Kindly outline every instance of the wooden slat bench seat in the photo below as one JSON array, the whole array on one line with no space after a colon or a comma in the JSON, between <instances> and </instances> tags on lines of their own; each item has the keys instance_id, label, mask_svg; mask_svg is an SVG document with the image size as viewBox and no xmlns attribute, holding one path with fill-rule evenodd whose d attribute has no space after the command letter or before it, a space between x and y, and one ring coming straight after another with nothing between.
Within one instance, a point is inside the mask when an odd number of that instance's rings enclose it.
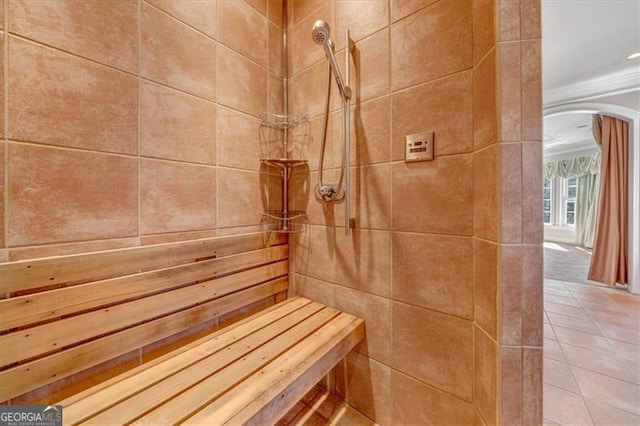
<instances>
[{"instance_id":1,"label":"wooden slat bench seat","mask_svg":"<svg viewBox=\"0 0 640 426\"><path fill-rule=\"evenodd\" d=\"M100 385L60 402L64 407L64 424L147 424L151 425L184 423L189 424L271 424L280 418L363 338L363 321L357 318L303 298L293 298L258 313L247 319L164 356L149 365L144 365Z\"/></svg>"},{"instance_id":2,"label":"wooden slat bench seat","mask_svg":"<svg viewBox=\"0 0 640 426\"><path fill-rule=\"evenodd\" d=\"M177 424L272 424L285 414L364 337L363 320L303 298L286 299L288 287L288 247L286 237L277 235L268 247L262 234L248 234L39 259L0 263L0 403L62 403L64 424Z\"/></svg>"}]
</instances>

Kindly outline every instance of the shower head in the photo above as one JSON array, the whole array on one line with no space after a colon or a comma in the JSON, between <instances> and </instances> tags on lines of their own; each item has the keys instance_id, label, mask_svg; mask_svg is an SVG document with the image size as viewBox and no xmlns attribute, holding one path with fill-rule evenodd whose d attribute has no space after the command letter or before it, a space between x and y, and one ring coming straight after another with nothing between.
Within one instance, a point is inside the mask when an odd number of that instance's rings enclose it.
<instances>
[{"instance_id":1,"label":"shower head","mask_svg":"<svg viewBox=\"0 0 640 426\"><path fill-rule=\"evenodd\" d=\"M330 28L328 23L323 20L317 20L314 24L312 30L312 37L315 43L324 47L332 70L336 80L340 93L342 99L345 100L350 97L350 93L347 89L338 67L333 47L333 43L330 39Z\"/></svg>"},{"instance_id":2,"label":"shower head","mask_svg":"<svg viewBox=\"0 0 640 426\"><path fill-rule=\"evenodd\" d=\"M312 37L315 43L319 45L324 45L330 42L330 28L327 22L323 20L317 20L314 24L312 30Z\"/></svg>"}]
</instances>

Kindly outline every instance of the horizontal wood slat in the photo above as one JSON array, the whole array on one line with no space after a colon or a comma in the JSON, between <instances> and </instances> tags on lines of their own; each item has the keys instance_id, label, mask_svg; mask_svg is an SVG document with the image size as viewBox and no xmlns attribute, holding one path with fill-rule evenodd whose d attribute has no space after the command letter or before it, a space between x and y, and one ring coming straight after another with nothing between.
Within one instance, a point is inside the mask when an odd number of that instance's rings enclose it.
<instances>
[{"instance_id":1,"label":"horizontal wood slat","mask_svg":"<svg viewBox=\"0 0 640 426\"><path fill-rule=\"evenodd\" d=\"M296 403L303 396L346 356L364 337L365 329L363 320L344 313L341 318L349 323L337 327L337 334L332 335L329 339L323 339L320 347L311 355L286 373L280 381L269 386L265 392L248 405L244 409L223 424L230 425L240 424L258 426L273 422L273 419L278 419L285 415ZM196 423L197 417L192 422ZM209 413L209 419L213 414ZM208 424L216 424L217 421Z\"/></svg>"},{"instance_id":2,"label":"horizontal wood slat","mask_svg":"<svg viewBox=\"0 0 640 426\"><path fill-rule=\"evenodd\" d=\"M32 260L0 263L0 294L22 292L53 285L122 275L165 265L171 265L216 255L221 256L259 249L265 247L265 236L260 233L212 238L182 242L112 250ZM272 238L271 245L286 244L286 236L276 233Z\"/></svg>"},{"instance_id":3,"label":"horizontal wood slat","mask_svg":"<svg viewBox=\"0 0 640 426\"><path fill-rule=\"evenodd\" d=\"M99 335L111 332L204 302L283 275L288 274L288 261L285 260L235 274L143 298L106 308L0 336L0 365L6 365L53 351Z\"/></svg>"},{"instance_id":4,"label":"horizontal wood slat","mask_svg":"<svg viewBox=\"0 0 640 426\"><path fill-rule=\"evenodd\" d=\"M245 421L252 422L259 418L262 424L272 424L309 389L364 337L363 320L302 298L295 298L253 316L245 322L227 330L223 330L164 357L146 368L141 367L73 398L60 402L64 406L65 424L232 424L241 424Z\"/></svg>"},{"instance_id":5,"label":"horizontal wood slat","mask_svg":"<svg viewBox=\"0 0 640 426\"><path fill-rule=\"evenodd\" d=\"M107 362L127 354L142 354L145 350L216 326L215 319L243 308L273 303L286 297L288 286L288 250L286 236L277 235L271 247L266 247L264 234L241 235L0 264L0 401L7 402L24 394L94 367L104 369ZM364 337L363 320L303 298L283 301L254 315L64 400L65 424L93 423L98 424L203 424L271 424L282 415Z\"/></svg>"},{"instance_id":6,"label":"horizontal wood slat","mask_svg":"<svg viewBox=\"0 0 640 426\"><path fill-rule=\"evenodd\" d=\"M287 278L280 278L177 313L110 335L22 365L0 372L0 401L4 401L55 381L117 357L143 346L170 336L213 318L226 314L265 298L286 290L288 286Z\"/></svg>"},{"instance_id":7,"label":"horizontal wood slat","mask_svg":"<svg viewBox=\"0 0 640 426\"><path fill-rule=\"evenodd\" d=\"M102 306L160 291L206 278L228 274L239 270L285 259L288 257L288 246L279 246L192 263L77 285L8 299L0 300L0 330L7 330Z\"/></svg>"},{"instance_id":8,"label":"horizontal wood slat","mask_svg":"<svg viewBox=\"0 0 640 426\"><path fill-rule=\"evenodd\" d=\"M311 334L273 359L260 370L236 383L234 391L223 395L185 422L187 424L224 424L228 422L232 424L243 424L242 421L230 420L248 405L254 404L263 406L268 404L267 400L259 401L265 392L272 392L275 396L281 392L275 392L274 387L288 377L299 377L302 372L313 365L303 368L299 368L303 363L318 352L339 346L341 341L352 335L353 343L359 341L363 334L358 334L356 328L361 321L348 314L341 313L334 316ZM321 368L316 366L318 371L323 371L325 375L346 353L340 357L332 356L328 363ZM307 392L295 392L276 399L296 397L291 406ZM279 418L287 412L290 407L282 413L275 412L265 420L265 424ZM309 390L321 377L310 385Z\"/></svg>"},{"instance_id":9,"label":"horizontal wood slat","mask_svg":"<svg viewBox=\"0 0 640 426\"><path fill-rule=\"evenodd\" d=\"M173 351L133 369L121 374L115 378L107 380L91 388L73 395L59 403L65 407L78 403L107 388L115 386L131 377L147 374L149 370L162 363L169 362L195 349L198 352L211 350L216 345L227 345L250 333L255 329L260 329L267 326L282 316L285 316L311 303L308 299L298 297L289 299L283 302L264 309L259 316L254 315L234 323L224 328L183 346Z\"/></svg>"},{"instance_id":10,"label":"horizontal wood slat","mask_svg":"<svg viewBox=\"0 0 640 426\"><path fill-rule=\"evenodd\" d=\"M237 383L285 349L296 342L300 341L336 315L337 311L318 305L308 306L307 310L314 311L311 315L304 315L284 330L275 325L266 330L266 334L251 335L235 343L189 367L139 392L129 395L127 399L96 416L90 418L90 422L98 424L105 423L126 424L137 421L147 424L176 424L181 422L186 415L208 401L227 391ZM103 398L108 399L114 396L106 394Z\"/></svg>"},{"instance_id":11,"label":"horizontal wood slat","mask_svg":"<svg viewBox=\"0 0 640 426\"><path fill-rule=\"evenodd\" d=\"M234 332L226 333L218 337L213 337L187 351L183 351L161 363L158 363L140 371L136 375L125 377L119 381L74 403L65 404L65 421L73 423L86 420L87 413L100 413L141 392L149 390L163 379L186 373L195 379L194 366L203 361L210 363L212 354L223 355L229 357L229 351L224 349L233 347L242 354L246 353L249 349L238 343L246 341L249 336L253 338L253 344L262 344L275 336L283 327L288 328L322 309L322 305L310 303L303 304L297 304L299 309L294 305L289 304L286 308L296 308L279 310L276 314L272 313L266 315L268 322L261 327L257 324L251 324L251 327L242 329L243 333Z\"/></svg>"}]
</instances>

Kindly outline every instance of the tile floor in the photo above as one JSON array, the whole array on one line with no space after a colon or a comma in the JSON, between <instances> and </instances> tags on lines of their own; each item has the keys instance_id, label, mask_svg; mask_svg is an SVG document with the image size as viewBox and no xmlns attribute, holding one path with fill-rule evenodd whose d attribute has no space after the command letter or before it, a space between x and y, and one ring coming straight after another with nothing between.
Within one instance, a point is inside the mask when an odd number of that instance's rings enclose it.
<instances>
[{"instance_id":1,"label":"tile floor","mask_svg":"<svg viewBox=\"0 0 640 426\"><path fill-rule=\"evenodd\" d=\"M544 410L545 425L640 425L640 296L630 294L625 290L571 283L546 278L544 290L545 303L544 334Z\"/></svg>"}]
</instances>

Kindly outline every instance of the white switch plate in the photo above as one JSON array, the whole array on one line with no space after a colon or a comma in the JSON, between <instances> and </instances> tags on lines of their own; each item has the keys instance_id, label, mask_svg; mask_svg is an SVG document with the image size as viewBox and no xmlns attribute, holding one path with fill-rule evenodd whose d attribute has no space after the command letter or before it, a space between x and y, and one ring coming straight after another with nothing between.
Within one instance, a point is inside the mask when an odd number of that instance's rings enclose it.
<instances>
[{"instance_id":1,"label":"white switch plate","mask_svg":"<svg viewBox=\"0 0 640 426\"><path fill-rule=\"evenodd\" d=\"M405 162L427 161L434 160L434 132L424 132L411 135L406 135L405 158Z\"/></svg>"}]
</instances>

